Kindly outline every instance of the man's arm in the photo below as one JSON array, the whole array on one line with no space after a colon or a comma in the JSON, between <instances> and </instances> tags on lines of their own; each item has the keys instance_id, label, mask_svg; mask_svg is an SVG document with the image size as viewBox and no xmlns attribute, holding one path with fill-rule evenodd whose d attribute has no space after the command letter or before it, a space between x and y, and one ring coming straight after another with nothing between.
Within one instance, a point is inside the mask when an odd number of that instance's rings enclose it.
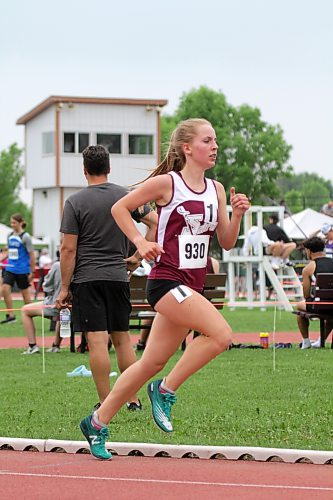
<instances>
[{"instance_id":1,"label":"man's arm","mask_svg":"<svg viewBox=\"0 0 333 500\"><path fill-rule=\"evenodd\" d=\"M36 262L35 254L34 250L33 250L29 252L30 260L30 267L29 282L31 282L33 281L33 277L35 272Z\"/></svg>"},{"instance_id":2,"label":"man's arm","mask_svg":"<svg viewBox=\"0 0 333 500\"><path fill-rule=\"evenodd\" d=\"M72 277L74 272L76 259L77 245L78 235L70 234L64 234L61 248L60 257L61 280L62 284L60 293L56 301L56 307L60 309L67 306L70 300L70 285Z\"/></svg>"},{"instance_id":3,"label":"man's arm","mask_svg":"<svg viewBox=\"0 0 333 500\"><path fill-rule=\"evenodd\" d=\"M315 262L311 260L305 267L302 272L302 276L303 280L302 279L303 293L305 299L312 297L311 296L311 278L315 270Z\"/></svg>"},{"instance_id":4,"label":"man's arm","mask_svg":"<svg viewBox=\"0 0 333 500\"><path fill-rule=\"evenodd\" d=\"M140 218L140 222L144 223L147 227L147 231L145 237L147 241L155 241L157 228L158 220L158 216L156 212L152 210L141 219Z\"/></svg>"},{"instance_id":5,"label":"man's arm","mask_svg":"<svg viewBox=\"0 0 333 500\"><path fill-rule=\"evenodd\" d=\"M157 226L158 221L158 217L156 212L152 210L141 218L140 222L144 223L147 227L145 238L148 241L155 241ZM126 259L128 271L133 272L140 264L142 260L141 256L137 250L136 250L134 254Z\"/></svg>"}]
</instances>

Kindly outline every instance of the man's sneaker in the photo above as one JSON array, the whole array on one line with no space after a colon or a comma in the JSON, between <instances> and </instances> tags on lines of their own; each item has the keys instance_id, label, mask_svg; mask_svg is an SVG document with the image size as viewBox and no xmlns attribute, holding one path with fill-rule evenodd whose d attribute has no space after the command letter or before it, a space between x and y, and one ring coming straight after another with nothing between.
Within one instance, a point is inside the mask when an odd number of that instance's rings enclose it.
<instances>
[{"instance_id":1,"label":"man's sneaker","mask_svg":"<svg viewBox=\"0 0 333 500\"><path fill-rule=\"evenodd\" d=\"M0 324L15 323L17 322L15 321L17 321L15 316L11 316L8 314L6 314L6 318L0 322Z\"/></svg>"},{"instance_id":2,"label":"man's sneaker","mask_svg":"<svg viewBox=\"0 0 333 500\"><path fill-rule=\"evenodd\" d=\"M142 340L139 340L135 347L137 351L143 351L145 349L146 345L146 343L141 341Z\"/></svg>"},{"instance_id":3,"label":"man's sneaker","mask_svg":"<svg viewBox=\"0 0 333 500\"><path fill-rule=\"evenodd\" d=\"M306 338L305 340L304 338L301 344L301 348L302 350L311 348L311 343L309 338Z\"/></svg>"},{"instance_id":4,"label":"man's sneaker","mask_svg":"<svg viewBox=\"0 0 333 500\"><path fill-rule=\"evenodd\" d=\"M40 352L39 347L36 345L35 345L32 347L29 346L22 354L24 355L28 355L35 354Z\"/></svg>"},{"instance_id":5,"label":"man's sneaker","mask_svg":"<svg viewBox=\"0 0 333 500\"><path fill-rule=\"evenodd\" d=\"M133 402L127 403L127 407L129 411L141 411L142 409L142 405L140 400L137 401L139 402Z\"/></svg>"},{"instance_id":6,"label":"man's sneaker","mask_svg":"<svg viewBox=\"0 0 333 500\"><path fill-rule=\"evenodd\" d=\"M56 345L53 345L52 347L47 350L47 352L52 353L59 353L60 351L60 347Z\"/></svg>"},{"instance_id":7,"label":"man's sneaker","mask_svg":"<svg viewBox=\"0 0 333 500\"><path fill-rule=\"evenodd\" d=\"M105 442L109 435L108 429L107 427L103 427L99 430L94 427L91 422L91 415L84 418L80 423L80 428L83 434L89 443L91 454L98 459L103 460L108 460L112 459L112 454L107 451L105 447Z\"/></svg>"},{"instance_id":8,"label":"man's sneaker","mask_svg":"<svg viewBox=\"0 0 333 500\"><path fill-rule=\"evenodd\" d=\"M148 394L152 407L152 415L155 422L160 429L165 432L172 432L173 428L172 424L170 420L171 411L171 407L176 401L176 396L173 394L167 392L162 394L159 390L159 387L162 381L163 380L157 380L148 384L147 389Z\"/></svg>"}]
</instances>

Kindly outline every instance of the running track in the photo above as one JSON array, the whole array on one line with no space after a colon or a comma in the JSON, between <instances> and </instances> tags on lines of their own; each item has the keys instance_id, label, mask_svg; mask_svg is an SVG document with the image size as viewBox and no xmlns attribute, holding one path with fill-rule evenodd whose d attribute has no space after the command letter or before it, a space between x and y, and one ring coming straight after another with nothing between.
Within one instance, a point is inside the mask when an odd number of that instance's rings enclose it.
<instances>
[{"instance_id":1,"label":"running track","mask_svg":"<svg viewBox=\"0 0 333 500\"><path fill-rule=\"evenodd\" d=\"M46 500L90 500L94 499L139 500L155 499L164 500L176 499L189 500L203 499L262 500L278 500L282 499L301 500L333 500L333 470L331 465L320 465L214 460L134 457L115 457L111 462L101 462L94 459L89 455L52 453L37 453L0 450L0 490L2 499Z\"/></svg>"}]
</instances>

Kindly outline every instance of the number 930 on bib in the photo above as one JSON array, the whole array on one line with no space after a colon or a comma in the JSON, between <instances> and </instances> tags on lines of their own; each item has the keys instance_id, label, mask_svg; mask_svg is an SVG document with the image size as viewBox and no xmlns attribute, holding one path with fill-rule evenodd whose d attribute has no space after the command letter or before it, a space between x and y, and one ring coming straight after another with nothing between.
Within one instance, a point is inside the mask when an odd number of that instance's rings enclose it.
<instances>
[{"instance_id":1,"label":"number 930 on bib","mask_svg":"<svg viewBox=\"0 0 333 500\"><path fill-rule=\"evenodd\" d=\"M210 239L209 235L179 235L178 239L179 245L179 269L190 269L203 268L207 266L207 260L209 244Z\"/></svg>"}]
</instances>

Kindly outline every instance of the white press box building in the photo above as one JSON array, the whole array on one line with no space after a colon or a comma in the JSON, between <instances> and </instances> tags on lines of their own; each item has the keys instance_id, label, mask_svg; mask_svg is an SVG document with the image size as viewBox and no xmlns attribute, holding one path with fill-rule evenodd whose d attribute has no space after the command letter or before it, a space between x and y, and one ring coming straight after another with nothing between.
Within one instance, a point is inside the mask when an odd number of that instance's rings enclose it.
<instances>
[{"instance_id":1,"label":"white press box building","mask_svg":"<svg viewBox=\"0 0 333 500\"><path fill-rule=\"evenodd\" d=\"M111 168L110 181L124 186L129 186L144 179L160 160L160 112L168 101L159 99L130 99L51 96L45 100L17 120L17 124L25 126L25 171L26 187L33 190L33 235L40 238L49 238L51 249L53 254L59 241L59 229L64 202L68 196L86 186L86 180L83 174L82 157L81 153L86 146L93 144L103 144L109 150L111 157Z\"/></svg>"}]
</instances>

